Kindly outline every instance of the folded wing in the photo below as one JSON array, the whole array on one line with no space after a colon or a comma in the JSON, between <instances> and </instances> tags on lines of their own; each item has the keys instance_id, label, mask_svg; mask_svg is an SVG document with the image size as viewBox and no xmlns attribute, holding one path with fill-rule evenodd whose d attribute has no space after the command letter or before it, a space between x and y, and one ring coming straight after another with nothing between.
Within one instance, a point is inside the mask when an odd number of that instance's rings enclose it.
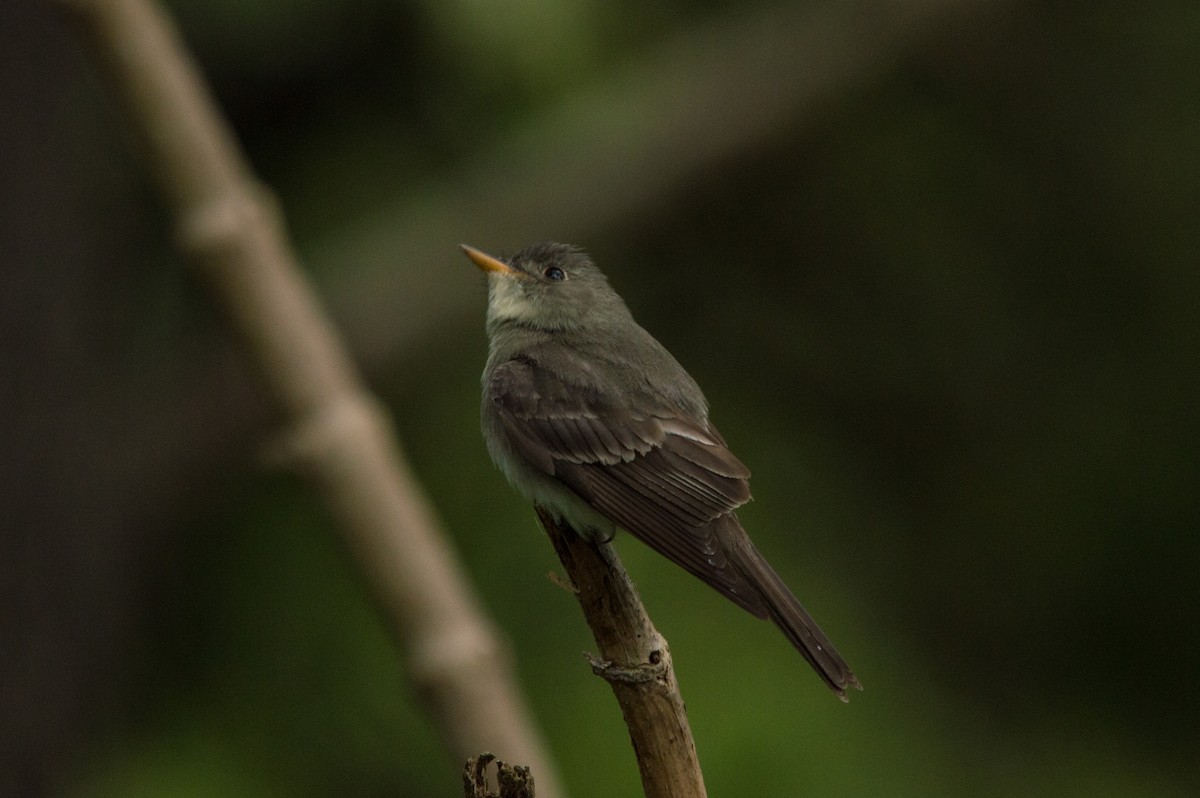
<instances>
[{"instance_id":1,"label":"folded wing","mask_svg":"<svg viewBox=\"0 0 1200 798\"><path fill-rule=\"evenodd\" d=\"M495 368L485 392L511 444L535 467L564 484L595 509L753 614L766 618L769 612L759 592L749 586L738 568L733 567L717 537L728 523L737 524L731 513L750 499L747 468L729 451L719 433L704 419L691 418L664 402L651 403L650 409L631 410L624 398L603 393L604 379L569 384L549 370L529 360L514 360Z\"/></svg>"}]
</instances>

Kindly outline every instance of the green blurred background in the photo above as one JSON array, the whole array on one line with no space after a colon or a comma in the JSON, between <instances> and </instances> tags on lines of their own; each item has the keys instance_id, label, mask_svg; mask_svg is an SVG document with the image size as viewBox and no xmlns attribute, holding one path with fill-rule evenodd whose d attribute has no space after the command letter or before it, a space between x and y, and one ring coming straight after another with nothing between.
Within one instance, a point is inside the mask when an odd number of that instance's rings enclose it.
<instances>
[{"instance_id":1,"label":"green blurred background","mask_svg":"<svg viewBox=\"0 0 1200 798\"><path fill-rule=\"evenodd\" d=\"M404 445L490 610L513 641L522 680L574 797L638 794L637 772L615 702L579 654L592 644L572 600L544 576L557 565L529 510L490 466L477 429L477 378L484 359L484 282L457 250L460 240L499 254L545 238L586 245L643 322L705 386L720 428L755 475L745 525L848 657L867 689L841 706L779 635L627 539L618 546L672 650L712 795L967 796L1186 796L1200 788L1199 491L1200 301L1200 6L1191 0L1154 3L909 0L839 3L586 0L172 0L170 6L262 178L278 191L303 258L376 391L390 404ZM265 465L260 452L279 427L256 377L172 244L168 221L104 77L48 3L8 0L0 6L0 491L0 793L7 795L458 795L458 770L409 692L396 650L320 505L299 481Z\"/></svg>"}]
</instances>

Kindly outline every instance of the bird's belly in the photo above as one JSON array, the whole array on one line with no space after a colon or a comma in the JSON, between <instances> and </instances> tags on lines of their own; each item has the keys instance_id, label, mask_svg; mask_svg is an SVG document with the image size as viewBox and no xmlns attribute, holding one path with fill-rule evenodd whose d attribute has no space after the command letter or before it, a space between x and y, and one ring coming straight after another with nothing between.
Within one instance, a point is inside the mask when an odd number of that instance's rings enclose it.
<instances>
[{"instance_id":1,"label":"bird's belly","mask_svg":"<svg viewBox=\"0 0 1200 798\"><path fill-rule=\"evenodd\" d=\"M559 520L564 520L579 533L591 538L610 539L615 533L615 524L590 506L569 488L553 476L530 464L510 442L502 426L485 408L483 416L484 435L491 458L510 483L526 498L549 511Z\"/></svg>"}]
</instances>

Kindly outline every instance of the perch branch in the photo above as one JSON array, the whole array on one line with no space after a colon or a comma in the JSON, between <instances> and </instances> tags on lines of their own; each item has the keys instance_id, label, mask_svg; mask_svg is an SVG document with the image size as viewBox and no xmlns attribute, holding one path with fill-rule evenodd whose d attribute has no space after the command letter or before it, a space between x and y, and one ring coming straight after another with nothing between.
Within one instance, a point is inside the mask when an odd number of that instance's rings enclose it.
<instances>
[{"instance_id":1,"label":"perch branch","mask_svg":"<svg viewBox=\"0 0 1200 798\"><path fill-rule=\"evenodd\" d=\"M576 590L577 597L600 652L590 659L594 673L608 681L620 705L638 763L646 798L702 798L706 792L685 708L675 677L667 642L654 627L627 572L609 544L595 545L579 536L568 526L555 520L551 514L538 506L537 515Z\"/></svg>"}]
</instances>

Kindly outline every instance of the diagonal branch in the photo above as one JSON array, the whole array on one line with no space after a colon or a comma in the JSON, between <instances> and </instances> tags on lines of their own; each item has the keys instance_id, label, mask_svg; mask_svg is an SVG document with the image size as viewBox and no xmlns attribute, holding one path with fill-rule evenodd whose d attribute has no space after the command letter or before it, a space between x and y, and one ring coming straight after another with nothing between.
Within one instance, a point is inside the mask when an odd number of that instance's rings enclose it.
<instances>
[{"instance_id":1,"label":"diagonal branch","mask_svg":"<svg viewBox=\"0 0 1200 798\"><path fill-rule=\"evenodd\" d=\"M598 646L599 656L590 657L593 671L608 681L619 703L638 762L644 792L647 798L702 798L707 795L683 700L675 677L667 642L654 627L627 572L609 544L593 545L539 506L536 512L574 586L582 610Z\"/></svg>"},{"instance_id":2,"label":"diagonal branch","mask_svg":"<svg viewBox=\"0 0 1200 798\"><path fill-rule=\"evenodd\" d=\"M58 0L72 13L125 103L130 119L142 137L150 170L173 213L179 237L198 274L218 298L290 428L284 451L323 497L391 625L407 651L410 674L455 756L460 760L486 749L527 765L536 773L542 798L561 795L556 776L513 677L508 649L484 614L427 501L405 463L385 413L367 391L300 270L272 198L257 181L166 14L149 0Z\"/></svg>"}]
</instances>

